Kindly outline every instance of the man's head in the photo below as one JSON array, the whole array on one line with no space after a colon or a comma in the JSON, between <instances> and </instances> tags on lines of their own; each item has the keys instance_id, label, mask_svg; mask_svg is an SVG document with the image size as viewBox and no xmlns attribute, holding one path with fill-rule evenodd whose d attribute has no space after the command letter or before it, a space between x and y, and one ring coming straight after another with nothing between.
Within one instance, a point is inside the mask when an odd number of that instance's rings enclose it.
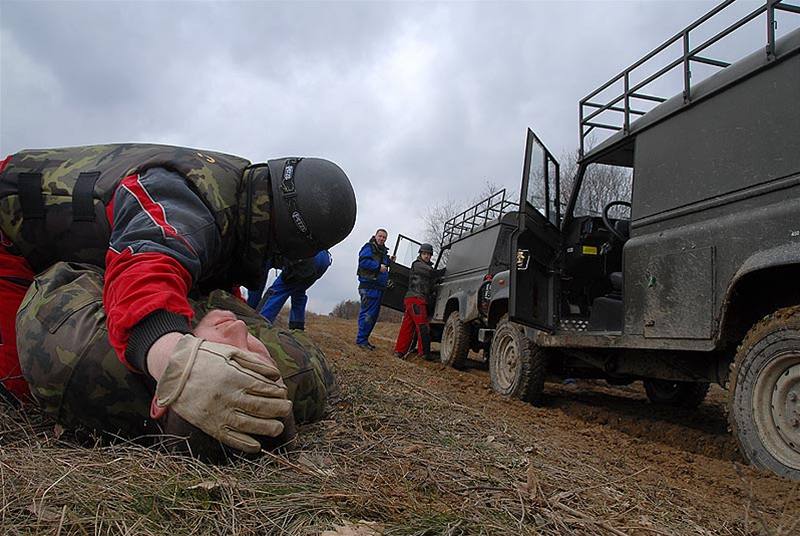
<instances>
[{"instance_id":1,"label":"man's head","mask_svg":"<svg viewBox=\"0 0 800 536\"><path fill-rule=\"evenodd\" d=\"M420 259L426 262L430 262L433 254L433 248L431 244L427 243L421 244L418 252Z\"/></svg>"},{"instance_id":2,"label":"man's head","mask_svg":"<svg viewBox=\"0 0 800 536\"><path fill-rule=\"evenodd\" d=\"M378 245L383 246L388 238L388 234L386 230L381 228L377 230L374 236L375 241Z\"/></svg>"},{"instance_id":3,"label":"man's head","mask_svg":"<svg viewBox=\"0 0 800 536\"><path fill-rule=\"evenodd\" d=\"M241 251L238 259L247 287L258 288L263 281L265 263L278 254L289 260L307 258L338 243L348 235L354 226L356 214L356 199L351 183L342 169L331 161L317 158L282 158L251 166L244 173L239 210Z\"/></svg>"}]
</instances>

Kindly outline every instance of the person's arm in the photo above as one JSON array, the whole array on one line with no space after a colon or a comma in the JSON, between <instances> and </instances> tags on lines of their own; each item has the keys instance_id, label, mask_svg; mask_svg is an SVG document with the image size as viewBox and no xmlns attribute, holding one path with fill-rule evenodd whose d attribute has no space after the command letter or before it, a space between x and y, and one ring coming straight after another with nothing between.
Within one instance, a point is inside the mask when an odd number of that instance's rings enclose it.
<instances>
[{"instance_id":1,"label":"person's arm","mask_svg":"<svg viewBox=\"0 0 800 536\"><path fill-rule=\"evenodd\" d=\"M135 369L148 372L157 380L166 365L171 351L183 333L191 333L190 324L193 312L187 298L189 290L220 253L221 239L212 214L180 175L160 168L156 168L124 179L115 193L110 217L112 233L106 259L106 270L103 296L110 342L124 363ZM157 358L151 360L147 353L152 349Z\"/></svg>"}]
</instances>

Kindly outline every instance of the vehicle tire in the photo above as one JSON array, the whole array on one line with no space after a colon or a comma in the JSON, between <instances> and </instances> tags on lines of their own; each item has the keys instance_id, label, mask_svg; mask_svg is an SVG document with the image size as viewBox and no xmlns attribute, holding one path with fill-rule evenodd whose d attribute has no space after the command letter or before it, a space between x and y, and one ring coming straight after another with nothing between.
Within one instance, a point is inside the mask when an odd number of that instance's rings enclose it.
<instances>
[{"instance_id":1,"label":"vehicle tire","mask_svg":"<svg viewBox=\"0 0 800 536\"><path fill-rule=\"evenodd\" d=\"M737 351L730 375L729 420L732 432L738 442L741 452L752 465L794 480L800 480L800 306L781 309L764 318L749 331Z\"/></svg>"},{"instance_id":2,"label":"vehicle tire","mask_svg":"<svg viewBox=\"0 0 800 536\"><path fill-rule=\"evenodd\" d=\"M510 321L507 315L501 319L496 328L492 340L489 358L489 368L492 388L496 392L504 396L516 398L535 404L541 403L546 369L546 351L532 343L520 328Z\"/></svg>"},{"instance_id":3,"label":"vehicle tire","mask_svg":"<svg viewBox=\"0 0 800 536\"><path fill-rule=\"evenodd\" d=\"M710 386L709 382L698 382L676 381L651 379L643 381L644 386L648 399L654 404L685 408L696 408L702 403L705 398Z\"/></svg>"},{"instance_id":4,"label":"vehicle tire","mask_svg":"<svg viewBox=\"0 0 800 536\"><path fill-rule=\"evenodd\" d=\"M440 344L440 359L442 363L457 368L462 368L468 356L470 344L470 327L461 321L459 312L455 309L447 318L444 327Z\"/></svg>"}]
</instances>

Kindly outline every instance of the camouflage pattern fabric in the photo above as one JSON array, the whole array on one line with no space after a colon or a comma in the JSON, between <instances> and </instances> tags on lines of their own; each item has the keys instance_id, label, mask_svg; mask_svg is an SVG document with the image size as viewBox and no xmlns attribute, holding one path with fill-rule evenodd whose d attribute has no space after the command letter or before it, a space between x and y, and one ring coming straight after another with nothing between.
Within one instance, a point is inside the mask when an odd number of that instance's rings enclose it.
<instances>
[{"instance_id":1,"label":"camouflage pattern fabric","mask_svg":"<svg viewBox=\"0 0 800 536\"><path fill-rule=\"evenodd\" d=\"M339 395L339 389L334 375L328 366L323 352L303 331L297 330L290 331L271 326L269 322L244 302L231 294L221 290L216 290L211 293L203 303L193 302L193 306L198 313L196 318L202 318L209 310L218 309L231 311L246 324L250 332L265 345L276 362L289 391L288 396L294 403L293 411L298 424L316 421L323 417L327 401L334 402Z\"/></svg>"},{"instance_id":2,"label":"camouflage pattern fabric","mask_svg":"<svg viewBox=\"0 0 800 536\"><path fill-rule=\"evenodd\" d=\"M109 344L102 299L102 271L98 267L68 263L59 263L35 278L18 311L16 326L18 351L23 374L34 396L45 412L67 427L85 426L89 428L132 437L145 433L152 424L148 422L151 390L144 382L146 376L133 373L125 367Z\"/></svg>"},{"instance_id":3,"label":"camouflage pattern fabric","mask_svg":"<svg viewBox=\"0 0 800 536\"><path fill-rule=\"evenodd\" d=\"M60 260L103 266L111 229L105 215L105 207L111 200L120 181L127 176L158 167L175 171L184 177L212 212L226 249L220 257L228 261L235 253L239 257L234 263L220 263L219 270L226 276L234 275L247 287L256 288L261 281L264 261L267 257L270 232L271 197L268 167L264 164L252 166L247 159L216 152L156 144L110 144L102 145L21 151L15 154L0 175L0 229L14 245L13 252L25 257L38 273ZM32 182L40 189L43 213L27 221L23 217L23 197L20 190ZM73 199L82 175L96 175L91 189L81 193L86 199ZM90 214L77 218L74 203L88 204ZM236 243L241 251L232 251Z\"/></svg>"},{"instance_id":4,"label":"camouflage pattern fabric","mask_svg":"<svg viewBox=\"0 0 800 536\"><path fill-rule=\"evenodd\" d=\"M154 386L151 380L126 368L120 361L108 341L102 300L103 270L95 266L61 262L35 278L18 311L16 327L21 368L33 395L45 411L63 425L70 427L82 426L128 437L134 437L157 430L149 417L149 409ZM227 292L215 291L205 298L191 301L199 320L211 309L228 309L245 322L252 333L264 343L276 361L289 390L289 397L294 403L295 419L300 424L323 418L327 400L339 394L336 382L322 352L304 333L281 330L273 327L245 303Z\"/></svg>"}]
</instances>

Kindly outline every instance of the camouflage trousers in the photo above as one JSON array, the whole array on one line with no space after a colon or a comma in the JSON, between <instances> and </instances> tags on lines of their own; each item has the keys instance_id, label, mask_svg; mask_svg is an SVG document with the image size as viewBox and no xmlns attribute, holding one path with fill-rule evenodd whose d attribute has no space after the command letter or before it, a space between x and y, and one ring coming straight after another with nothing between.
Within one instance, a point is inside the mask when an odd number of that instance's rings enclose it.
<instances>
[{"instance_id":1,"label":"camouflage trousers","mask_svg":"<svg viewBox=\"0 0 800 536\"><path fill-rule=\"evenodd\" d=\"M157 429L148 414L155 384L142 374L131 371L120 361L108 340L105 312L102 305L103 270L95 266L61 262L38 275L29 289L18 311L16 321L17 344L21 368L33 396L45 411L66 427L80 426L133 438ZM273 326L241 300L227 292L216 290L200 299L190 299L197 323L209 310L220 309L231 311L248 326L249 331L263 342L276 362L288 388L288 397L293 401L296 423L308 423L323 417L328 399L339 394L336 382L323 353L304 332L283 330Z\"/></svg>"}]
</instances>

